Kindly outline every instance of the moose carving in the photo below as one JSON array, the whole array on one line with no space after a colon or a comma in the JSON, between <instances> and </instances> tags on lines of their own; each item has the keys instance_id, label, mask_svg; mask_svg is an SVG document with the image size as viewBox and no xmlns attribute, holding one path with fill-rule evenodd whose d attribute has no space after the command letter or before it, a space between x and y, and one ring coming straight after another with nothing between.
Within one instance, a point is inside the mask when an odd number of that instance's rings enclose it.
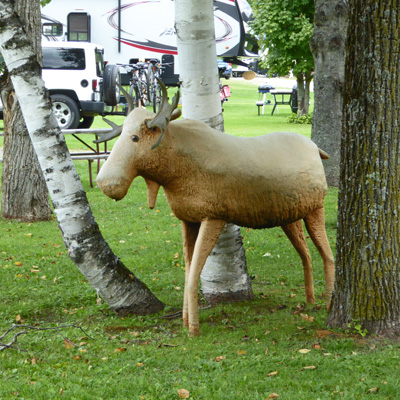
<instances>
[{"instance_id":1,"label":"moose carving","mask_svg":"<svg viewBox=\"0 0 400 400\"><path fill-rule=\"evenodd\" d=\"M234 137L213 129L200 121L185 119L175 120L181 114L177 106L179 93L169 105L165 87L163 87L163 98L161 108L157 115L147 110L139 108L133 110L124 121L121 135L115 144L110 156L103 166L97 178L97 185L110 198L121 200L126 194L134 178L141 175L146 181L149 208L154 208L158 191L162 185L167 200L176 217L182 221L182 232L185 263L185 283L183 313L183 324L189 327L189 335L194 336L199 335L198 300L198 282L206 260L216 243L220 233L226 223L257 229L281 226L300 256L304 270L306 301L314 304L314 292L311 261L303 230L303 219L310 236L322 258L324 266L327 302L328 306L333 289L334 279L334 261L325 230L324 211L324 198L328 190L321 158L329 157L310 140L296 133L276 132L263 136L250 138ZM121 132L117 131L100 139L104 141Z\"/></svg>"}]
</instances>

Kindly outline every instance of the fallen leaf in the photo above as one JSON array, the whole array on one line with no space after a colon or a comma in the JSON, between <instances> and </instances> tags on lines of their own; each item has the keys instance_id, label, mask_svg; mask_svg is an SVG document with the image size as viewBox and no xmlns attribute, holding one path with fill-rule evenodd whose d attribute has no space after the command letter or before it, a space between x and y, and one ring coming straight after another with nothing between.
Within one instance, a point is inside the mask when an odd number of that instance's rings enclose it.
<instances>
[{"instance_id":1,"label":"fallen leaf","mask_svg":"<svg viewBox=\"0 0 400 400\"><path fill-rule=\"evenodd\" d=\"M375 387L373 388L371 388L367 390L367 394L372 393L377 393L379 392L379 388Z\"/></svg>"},{"instance_id":2,"label":"fallen leaf","mask_svg":"<svg viewBox=\"0 0 400 400\"><path fill-rule=\"evenodd\" d=\"M305 370L314 370L318 368L315 366L306 366L301 369L302 371Z\"/></svg>"},{"instance_id":3,"label":"fallen leaf","mask_svg":"<svg viewBox=\"0 0 400 400\"><path fill-rule=\"evenodd\" d=\"M143 367L144 365L145 364L140 362L136 364L138 368L139 367Z\"/></svg>"},{"instance_id":4,"label":"fallen leaf","mask_svg":"<svg viewBox=\"0 0 400 400\"><path fill-rule=\"evenodd\" d=\"M119 347L120 348L116 348L114 351L114 353L119 353L123 352L127 350L127 348Z\"/></svg>"},{"instance_id":5,"label":"fallen leaf","mask_svg":"<svg viewBox=\"0 0 400 400\"><path fill-rule=\"evenodd\" d=\"M214 358L214 361L219 362L224 360L227 358L224 356L218 356Z\"/></svg>"},{"instance_id":6,"label":"fallen leaf","mask_svg":"<svg viewBox=\"0 0 400 400\"><path fill-rule=\"evenodd\" d=\"M28 237L32 237L34 235L31 233L26 233L28 234L24 234L24 236Z\"/></svg>"},{"instance_id":7,"label":"fallen leaf","mask_svg":"<svg viewBox=\"0 0 400 400\"><path fill-rule=\"evenodd\" d=\"M301 349L300 348L299 353L304 354L306 354L312 351L309 349Z\"/></svg>"},{"instance_id":8,"label":"fallen leaf","mask_svg":"<svg viewBox=\"0 0 400 400\"><path fill-rule=\"evenodd\" d=\"M23 266L23 263L19 261L18 261L13 264L16 266Z\"/></svg>"},{"instance_id":9,"label":"fallen leaf","mask_svg":"<svg viewBox=\"0 0 400 400\"><path fill-rule=\"evenodd\" d=\"M82 356L78 355L74 356L71 358L77 361L80 360L81 360Z\"/></svg>"},{"instance_id":10,"label":"fallen leaf","mask_svg":"<svg viewBox=\"0 0 400 400\"><path fill-rule=\"evenodd\" d=\"M267 377L270 377L278 375L279 371L274 371L269 373L268 372Z\"/></svg>"},{"instance_id":11,"label":"fallen leaf","mask_svg":"<svg viewBox=\"0 0 400 400\"><path fill-rule=\"evenodd\" d=\"M312 347L316 350L320 350L321 348L320 344L312 344Z\"/></svg>"},{"instance_id":12,"label":"fallen leaf","mask_svg":"<svg viewBox=\"0 0 400 400\"><path fill-rule=\"evenodd\" d=\"M190 392L188 390L184 389L179 389L178 391L178 395L180 399L185 399L189 398L190 394Z\"/></svg>"},{"instance_id":13,"label":"fallen leaf","mask_svg":"<svg viewBox=\"0 0 400 400\"><path fill-rule=\"evenodd\" d=\"M237 351L237 354L240 355L245 355L246 353L246 351L242 350Z\"/></svg>"},{"instance_id":14,"label":"fallen leaf","mask_svg":"<svg viewBox=\"0 0 400 400\"><path fill-rule=\"evenodd\" d=\"M15 318L15 322L18 323L22 323L23 321L20 314L18 314Z\"/></svg>"},{"instance_id":15,"label":"fallen leaf","mask_svg":"<svg viewBox=\"0 0 400 400\"><path fill-rule=\"evenodd\" d=\"M267 399L278 399L279 397L280 396L276 393L271 393L268 397Z\"/></svg>"},{"instance_id":16,"label":"fallen leaf","mask_svg":"<svg viewBox=\"0 0 400 400\"><path fill-rule=\"evenodd\" d=\"M65 339L64 338L64 342L63 343L65 348L68 349L75 347L75 343L69 340Z\"/></svg>"}]
</instances>

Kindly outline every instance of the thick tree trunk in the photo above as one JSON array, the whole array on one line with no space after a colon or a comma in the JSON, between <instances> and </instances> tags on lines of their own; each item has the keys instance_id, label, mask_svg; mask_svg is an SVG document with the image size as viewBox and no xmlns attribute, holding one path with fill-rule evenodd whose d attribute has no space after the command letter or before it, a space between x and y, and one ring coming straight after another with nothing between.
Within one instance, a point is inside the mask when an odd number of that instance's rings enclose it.
<instances>
[{"instance_id":1,"label":"thick tree trunk","mask_svg":"<svg viewBox=\"0 0 400 400\"><path fill-rule=\"evenodd\" d=\"M13 1L0 1L0 49L5 61L22 110L23 116L49 190L62 234L71 259L75 263L91 285L114 311L121 313L147 314L161 310L163 305L122 263L112 252L104 240L94 219L84 191L62 135L52 111L48 95L40 75L40 67L20 22L14 13Z\"/></svg>"},{"instance_id":2,"label":"thick tree trunk","mask_svg":"<svg viewBox=\"0 0 400 400\"><path fill-rule=\"evenodd\" d=\"M24 221L49 220L52 212L49 203L49 198L45 182L22 115L19 104L9 77L7 73L1 79L0 84L4 115L4 132L3 165L1 189L1 213L3 218L20 220ZM16 12L20 17L26 32L32 40L33 48L40 63L41 57L41 24L40 1L16 0Z\"/></svg>"},{"instance_id":3,"label":"thick tree trunk","mask_svg":"<svg viewBox=\"0 0 400 400\"><path fill-rule=\"evenodd\" d=\"M219 89L219 77L218 73L213 14L213 2L210 0L203 2L192 0L175 0L175 9L178 53L182 95L183 117L201 120L216 129L223 131L223 121ZM245 256L242 244L240 229L232 225L227 225L221 234L215 248L209 256L201 276L202 292L207 301L232 300L243 300L251 298L253 294L250 280L248 276Z\"/></svg>"},{"instance_id":4,"label":"thick tree trunk","mask_svg":"<svg viewBox=\"0 0 400 400\"><path fill-rule=\"evenodd\" d=\"M314 108L312 132L311 138L318 146L330 155L330 160L324 160L324 164L328 185L333 186L339 186L340 164L340 139L342 123L342 116L345 52L345 41L347 29L347 18L348 6L345 0L315 0L315 9L314 30L310 45L314 58L315 71L314 82Z\"/></svg>"},{"instance_id":5,"label":"thick tree trunk","mask_svg":"<svg viewBox=\"0 0 400 400\"><path fill-rule=\"evenodd\" d=\"M400 149L400 13L400 0L382 0L378 2L371 0L355 0L350 3L349 34L347 39L344 96L344 121L342 134L341 155L342 162L340 184L336 266L337 270L334 296L327 323L332 327L347 328L348 324L356 321L371 333L391 335L400 333L400 199L399 195L400 179L399 153Z\"/></svg>"}]
</instances>

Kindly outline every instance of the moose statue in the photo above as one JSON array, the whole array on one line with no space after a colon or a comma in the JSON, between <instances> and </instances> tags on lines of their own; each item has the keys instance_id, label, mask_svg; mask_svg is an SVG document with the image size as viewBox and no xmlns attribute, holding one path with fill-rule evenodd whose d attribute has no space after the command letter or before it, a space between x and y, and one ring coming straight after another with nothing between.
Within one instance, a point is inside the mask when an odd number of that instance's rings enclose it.
<instances>
[{"instance_id":1,"label":"moose statue","mask_svg":"<svg viewBox=\"0 0 400 400\"><path fill-rule=\"evenodd\" d=\"M145 109L137 108L129 113L121 129L116 129L97 141L104 141L121 134L97 178L97 184L104 194L115 200L121 200L126 194L134 178L142 175L147 185L148 206L154 209L159 188L162 186L167 200L176 217L182 221L182 232L185 263L185 282L183 312L183 324L189 328L189 336L197 336L199 332L198 303L198 282L206 260L226 223L257 229L281 226L302 259L305 281L306 301L314 304L314 292L311 261L303 230L303 219L310 237L321 255L324 266L327 302L328 308L334 284L334 261L325 230L324 203L327 187L322 161L327 155L310 140L296 133L276 132L263 136L250 138L234 137L211 128L203 122L187 119L176 120L180 115L178 104L179 93L168 103L167 92L161 81L163 95L162 104L157 115Z\"/></svg>"}]
</instances>

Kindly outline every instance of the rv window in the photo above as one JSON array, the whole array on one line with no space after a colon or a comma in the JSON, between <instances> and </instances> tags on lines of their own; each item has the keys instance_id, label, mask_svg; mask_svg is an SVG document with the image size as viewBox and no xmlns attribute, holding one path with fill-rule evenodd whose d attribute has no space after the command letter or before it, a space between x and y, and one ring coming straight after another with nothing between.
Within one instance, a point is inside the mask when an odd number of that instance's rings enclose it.
<instances>
[{"instance_id":1,"label":"rv window","mask_svg":"<svg viewBox=\"0 0 400 400\"><path fill-rule=\"evenodd\" d=\"M68 13L67 19L68 41L86 41L90 42L90 15L86 13Z\"/></svg>"},{"instance_id":2,"label":"rv window","mask_svg":"<svg viewBox=\"0 0 400 400\"><path fill-rule=\"evenodd\" d=\"M86 66L85 63L85 54L84 49L74 48L59 48L43 47L43 69L53 69L76 70L84 70Z\"/></svg>"},{"instance_id":3,"label":"rv window","mask_svg":"<svg viewBox=\"0 0 400 400\"><path fill-rule=\"evenodd\" d=\"M62 36L63 33L63 29L62 24L50 23L43 23L42 28L42 34L45 36Z\"/></svg>"}]
</instances>

